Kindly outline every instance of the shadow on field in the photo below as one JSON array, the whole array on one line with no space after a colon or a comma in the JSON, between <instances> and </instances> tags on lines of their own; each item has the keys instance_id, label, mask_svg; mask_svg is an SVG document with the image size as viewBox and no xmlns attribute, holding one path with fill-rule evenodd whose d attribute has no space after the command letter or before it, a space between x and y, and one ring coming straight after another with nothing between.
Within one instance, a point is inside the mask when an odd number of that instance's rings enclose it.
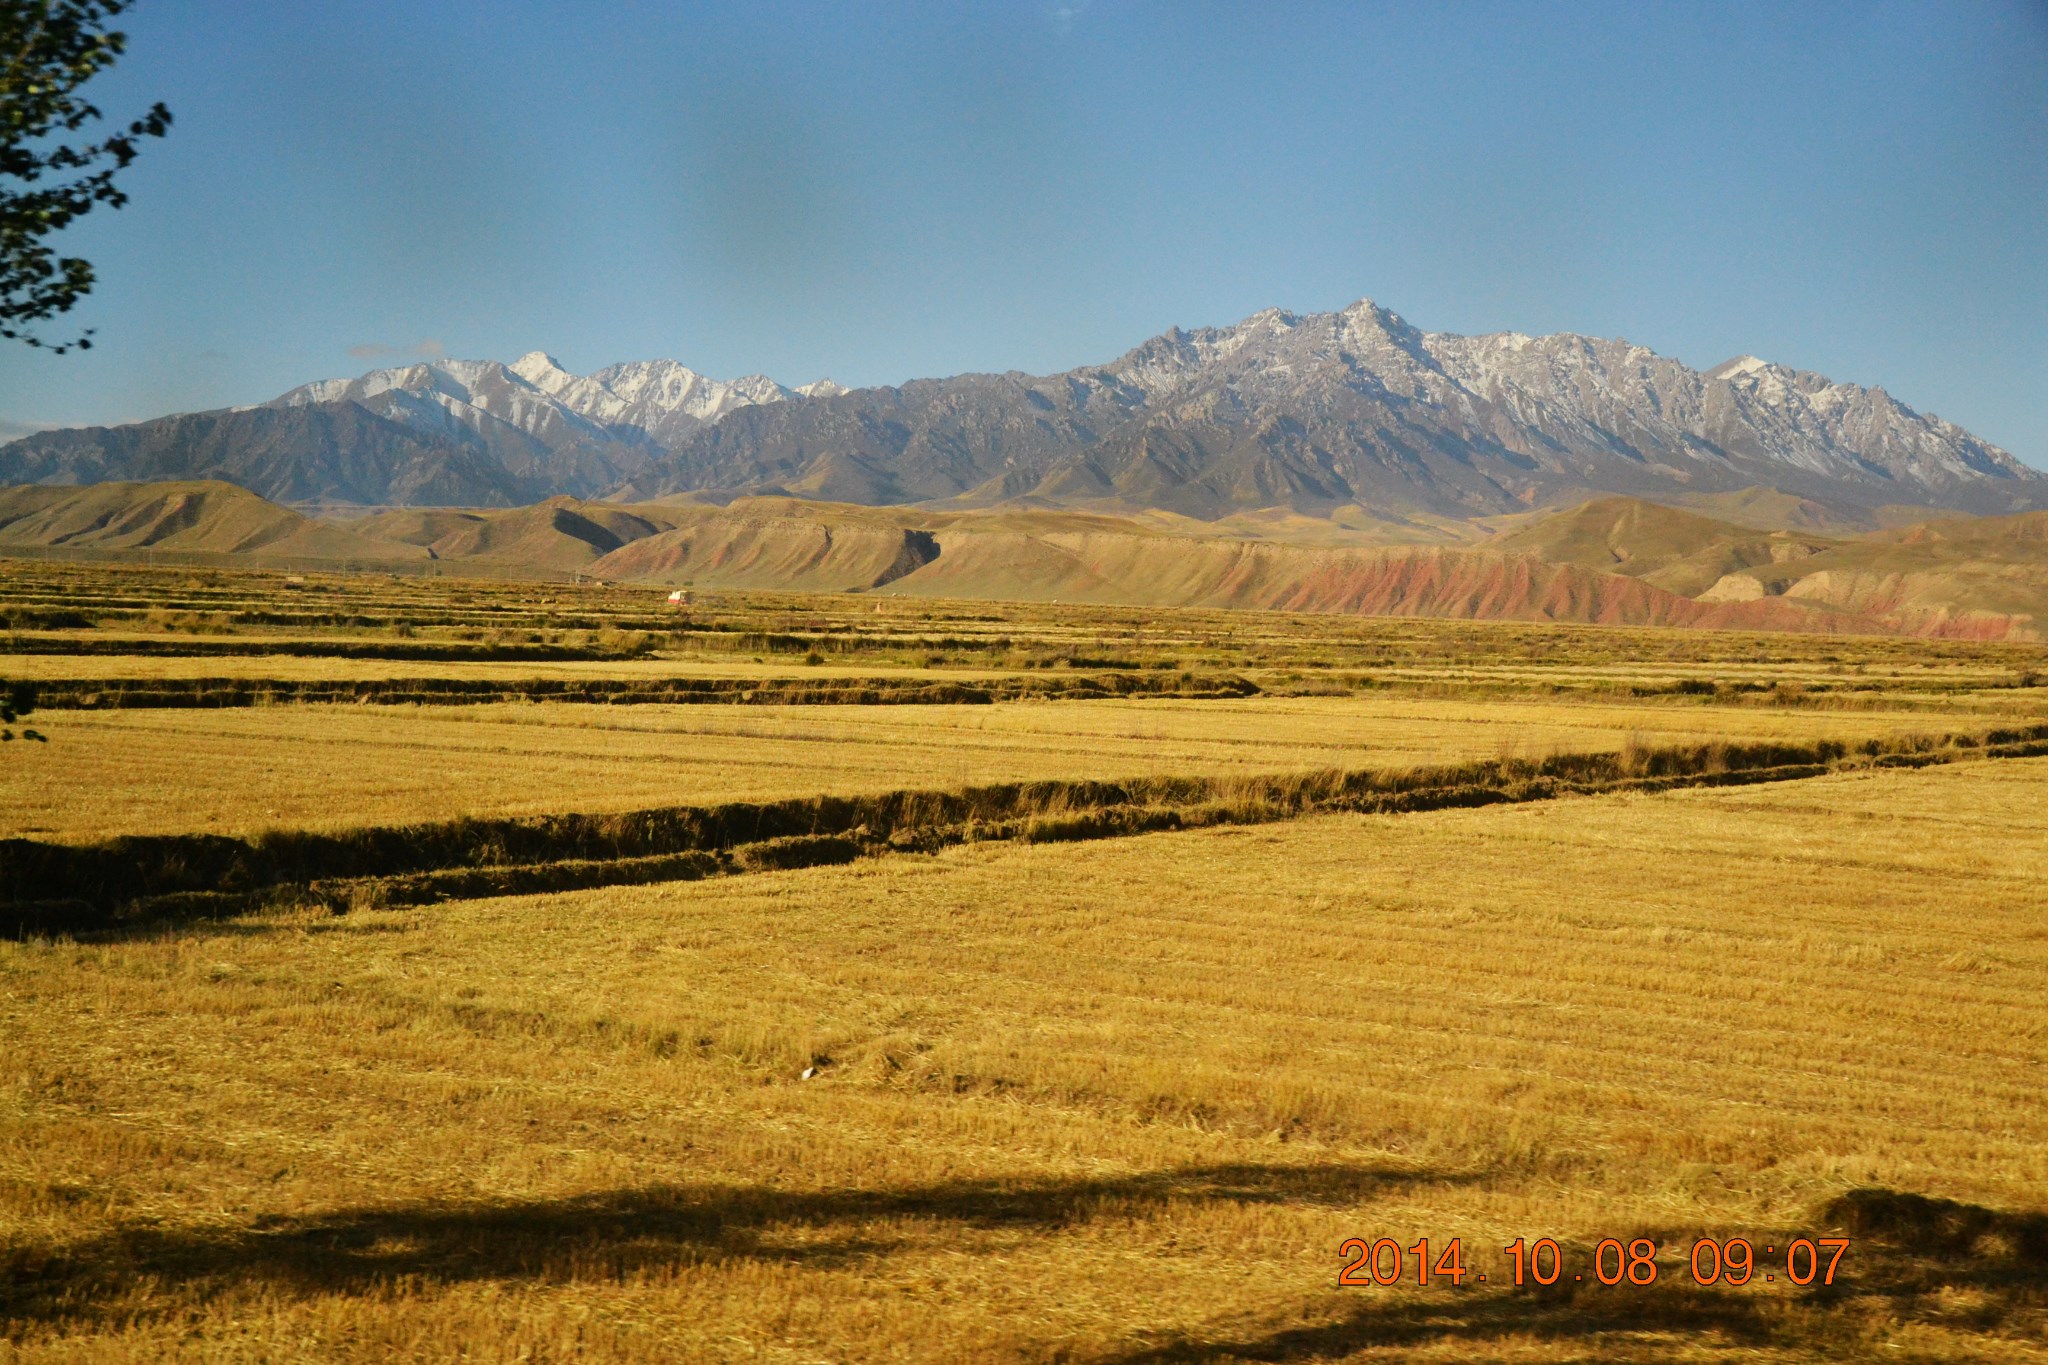
<instances>
[{"instance_id":1,"label":"shadow on field","mask_svg":"<svg viewBox=\"0 0 2048 1365\"><path fill-rule=\"evenodd\" d=\"M1732 1347L1795 1349L1811 1358L1862 1359L1875 1352L1889 1322L1932 1321L1963 1332L2037 1341L2048 1315L2048 1214L2006 1212L1898 1191L1862 1188L1831 1202L1815 1220L1852 1238L1845 1265L1833 1286L1770 1293L1759 1281L1744 1288L1703 1288L1668 1265L1656 1285L1641 1288L1562 1283L1554 1290L1457 1290L1425 1301L1376 1298L1376 1289L1349 1290L1348 1311L1329 1319L1330 1294L1301 1302L1287 1314L1293 1324L1268 1328L1227 1327L1092 1358L1093 1365L1213 1365L1223 1362L1286 1362L1337 1358L1365 1350L1450 1342L1493 1343L1509 1338L1588 1344L1591 1339L1632 1334L1714 1338ZM1811 1227L1775 1233L1776 1246L1815 1232ZM1667 1248L1690 1246L1691 1236L1657 1239ZM1583 1264L1585 1247L1566 1254Z\"/></svg>"},{"instance_id":2,"label":"shadow on field","mask_svg":"<svg viewBox=\"0 0 2048 1365\"><path fill-rule=\"evenodd\" d=\"M469 1281L603 1282L742 1259L833 1270L924 1246L954 1230L1046 1230L1155 1215L1170 1206L1209 1203L1321 1205L1346 1210L1400 1185L1463 1183L1472 1176L1377 1167L1231 1164L1089 1180L958 1181L894 1190L815 1192L658 1186L562 1200L474 1206L415 1205L258 1222L224 1230L128 1227L58 1249L0 1244L0 1328L112 1325L179 1317L214 1296L258 1289L305 1297L420 1292ZM1562 1283L1554 1290L1505 1291L1472 1285L1420 1299L1328 1287L1336 1258L1304 1258L1304 1297L1263 1315L1099 1355L1074 1354L1074 1343L1046 1343L1047 1354L1111 1365L1198 1365L1231 1361L1288 1362L1336 1358L1360 1351L1461 1343L1483 1352L1512 1341L1552 1341L1601 1356L1704 1340L1737 1349L1791 1350L1803 1358L1869 1358L1897 1323L1925 1321L1987 1341L2037 1339L2048 1318L2048 1214L2013 1213L1875 1188L1849 1193L1775 1240L1845 1231L1853 1243L1834 1287L1700 1288L1668 1260L1657 1284L1641 1288ZM1672 1232L1656 1238L1670 1252L1690 1245L1690 1235ZM1591 1249L1573 1245L1565 1257L1583 1266Z\"/></svg>"},{"instance_id":3,"label":"shadow on field","mask_svg":"<svg viewBox=\"0 0 2048 1365\"><path fill-rule=\"evenodd\" d=\"M1469 1177L1377 1166L1229 1164L1082 1180L956 1181L894 1190L786 1191L771 1189L658 1186L559 1200L469 1206L417 1205L268 1219L229 1229L126 1227L64 1247L0 1245L0 1323L119 1320L184 1311L193 1301L248 1285L310 1295L359 1293L400 1281L428 1285L480 1280L618 1280L642 1272L738 1258L827 1268L893 1253L908 1240L888 1227L895 1219L982 1229L1053 1229L1097 1221L1149 1216L1172 1204L1222 1203L1351 1206L1395 1186L1459 1181ZM149 1303L122 1302L125 1292L146 1281L153 1289Z\"/></svg>"}]
</instances>

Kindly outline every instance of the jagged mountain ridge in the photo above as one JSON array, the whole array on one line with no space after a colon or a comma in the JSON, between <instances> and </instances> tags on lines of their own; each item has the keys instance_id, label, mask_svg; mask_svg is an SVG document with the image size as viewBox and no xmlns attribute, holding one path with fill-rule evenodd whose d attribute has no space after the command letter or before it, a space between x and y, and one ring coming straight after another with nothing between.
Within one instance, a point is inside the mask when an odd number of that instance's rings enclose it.
<instances>
[{"instance_id":1,"label":"jagged mountain ridge","mask_svg":"<svg viewBox=\"0 0 2048 1365\"><path fill-rule=\"evenodd\" d=\"M519 507L558 494L594 497L620 484L688 432L741 406L844 392L828 379L792 390L759 375L721 382L667 360L614 365L585 378L570 374L542 351L513 362L438 360L302 385L263 405L165 417L132 425L45 431L0 447L0 483L86 484L127 480L225 480L277 501L405 506Z\"/></svg>"},{"instance_id":2,"label":"jagged mountain ridge","mask_svg":"<svg viewBox=\"0 0 2048 1365\"><path fill-rule=\"evenodd\" d=\"M573 376L548 354L535 350L513 362L444 360L375 371L354 380L323 380L289 391L266 406L285 407L355 403L404 426L485 452L538 496L562 492L587 496L616 486L699 427L743 406L843 392L828 379L793 390L757 374L726 382L708 378L670 359L612 365L589 376Z\"/></svg>"},{"instance_id":3,"label":"jagged mountain ridge","mask_svg":"<svg viewBox=\"0 0 2048 1365\"><path fill-rule=\"evenodd\" d=\"M759 375L717 382L672 361L635 362L576 377L540 351L513 361L437 361L301 386L259 408L167 418L122 428L43 433L0 448L0 481L80 482L121 478L225 478L272 498L413 505L511 506L550 497L779 494L869 504L1028 505L1166 511L1208 520L1259 509L1469 519L1562 504L1600 493L1691 498L1762 487L1836 508L1937 507L1992 514L2048 505L2048 478L1953 424L1903 406L1886 393L1743 356L1703 372L1626 341L1583 337L1427 333L1366 299L1339 312L1298 315L1271 308L1231 327L1168 331L1109 363L1046 376L971 374L847 392L827 381L793 390Z\"/></svg>"},{"instance_id":4,"label":"jagged mountain ridge","mask_svg":"<svg viewBox=\"0 0 2048 1365\"><path fill-rule=\"evenodd\" d=\"M575 376L547 353L535 350L513 362L441 360L370 372L354 380L331 379L300 386L274 400L267 406L292 406L351 400L371 407L393 394L430 402L466 425L487 420L504 422L557 447L579 441L634 444L658 450L738 407L845 392L828 378L792 390L758 373L727 382L710 378L669 359L614 364L587 376Z\"/></svg>"},{"instance_id":5,"label":"jagged mountain ridge","mask_svg":"<svg viewBox=\"0 0 2048 1365\"><path fill-rule=\"evenodd\" d=\"M220 479L283 503L350 502L371 504L515 506L542 496L492 456L470 444L386 418L353 401L184 414L126 426L71 429L39 433L0 448L0 483L83 485L125 481L142 482Z\"/></svg>"},{"instance_id":6,"label":"jagged mountain ridge","mask_svg":"<svg viewBox=\"0 0 2048 1365\"><path fill-rule=\"evenodd\" d=\"M1231 328L1175 329L1106 364L1051 376L969 375L737 413L696 433L633 480L633 492L783 492L867 502L958 500L971 506L1021 498L1050 504L1156 507L1207 519L1269 505L1319 513L1348 505L1466 517L1509 512L1598 491L1639 495L1727 491L1759 485L1856 505L1915 504L1999 512L2043 504L2048 478L1960 428L1900 405L1886 393L1743 357L1704 373L1625 341L1580 337L1425 333L1367 300L1337 313L1299 315L1269 309Z\"/></svg>"}]
</instances>

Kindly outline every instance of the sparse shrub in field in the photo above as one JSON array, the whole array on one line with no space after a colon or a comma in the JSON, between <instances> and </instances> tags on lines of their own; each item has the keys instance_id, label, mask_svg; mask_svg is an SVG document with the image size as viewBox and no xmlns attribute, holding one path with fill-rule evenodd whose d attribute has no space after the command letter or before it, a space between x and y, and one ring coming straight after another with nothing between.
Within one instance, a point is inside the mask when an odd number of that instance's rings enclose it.
<instances>
[{"instance_id":1,"label":"sparse shrub in field","mask_svg":"<svg viewBox=\"0 0 2048 1365\"><path fill-rule=\"evenodd\" d=\"M346 913L358 913L385 908L389 900L385 885L375 881L364 881L350 887L346 903Z\"/></svg>"},{"instance_id":2,"label":"sparse shrub in field","mask_svg":"<svg viewBox=\"0 0 2048 1365\"><path fill-rule=\"evenodd\" d=\"M637 657L649 653L655 646L654 638L645 632L620 629L607 625L595 632L593 644L605 653L633 657Z\"/></svg>"},{"instance_id":3,"label":"sparse shrub in field","mask_svg":"<svg viewBox=\"0 0 2048 1365\"><path fill-rule=\"evenodd\" d=\"M804 661L807 666L822 666L825 662L824 655L814 648L805 657Z\"/></svg>"},{"instance_id":4,"label":"sparse shrub in field","mask_svg":"<svg viewBox=\"0 0 2048 1365\"><path fill-rule=\"evenodd\" d=\"M13 726L19 723L20 717L31 713L35 708L37 697L33 686L26 683L10 683L0 678L0 740L11 740L15 738ZM46 742L45 737L34 729L24 727L21 733L24 740Z\"/></svg>"},{"instance_id":5,"label":"sparse shrub in field","mask_svg":"<svg viewBox=\"0 0 2048 1365\"><path fill-rule=\"evenodd\" d=\"M175 611L163 608L150 608L143 617L147 623L160 631L199 634L226 634L232 631L232 620L226 612Z\"/></svg>"},{"instance_id":6,"label":"sparse shrub in field","mask_svg":"<svg viewBox=\"0 0 2048 1365\"><path fill-rule=\"evenodd\" d=\"M780 870L846 863L860 856L862 846L850 838L835 836L792 836L766 840L741 846L733 850L734 863L749 871Z\"/></svg>"}]
</instances>

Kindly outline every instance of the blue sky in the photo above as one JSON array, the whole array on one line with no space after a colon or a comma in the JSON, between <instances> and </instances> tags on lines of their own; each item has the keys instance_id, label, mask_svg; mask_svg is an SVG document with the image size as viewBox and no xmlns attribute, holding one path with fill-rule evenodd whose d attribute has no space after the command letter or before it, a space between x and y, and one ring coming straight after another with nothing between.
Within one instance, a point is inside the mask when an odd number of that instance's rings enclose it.
<instances>
[{"instance_id":1,"label":"blue sky","mask_svg":"<svg viewBox=\"0 0 2048 1365\"><path fill-rule=\"evenodd\" d=\"M671 356L707 373L868 384L967 370L1054 370L1107 358L1170 326L1227 323L1266 306L1327 310L1368 295L1430 330L1620 334L1702 368L1743 351L1887 389L2048 467L2048 4L1292 4L1092 3L743 5L140 0L123 66L89 89L111 114L169 102L177 127L131 170L129 208L95 215L63 241L99 266L100 288L71 318L98 331L94 351L62 357L0 348L0 420L8 427L126 420L267 398L299 382L433 353L507 359L539 347L580 372L619 360Z\"/></svg>"}]
</instances>

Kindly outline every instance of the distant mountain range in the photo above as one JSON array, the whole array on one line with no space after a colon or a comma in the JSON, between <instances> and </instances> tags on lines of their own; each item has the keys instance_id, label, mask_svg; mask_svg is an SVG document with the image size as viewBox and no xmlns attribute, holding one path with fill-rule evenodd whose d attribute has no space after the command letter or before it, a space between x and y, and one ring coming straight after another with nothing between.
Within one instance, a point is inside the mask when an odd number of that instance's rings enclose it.
<instances>
[{"instance_id":1,"label":"distant mountain range","mask_svg":"<svg viewBox=\"0 0 2048 1365\"><path fill-rule=\"evenodd\" d=\"M0 447L0 483L84 484L109 481L211 478L232 482L277 501L402 506L515 506L562 493L587 497L616 487L703 425L750 404L842 394L828 379L793 391L759 375L725 383L665 360L613 366L587 377L571 376L546 354L536 351L508 365L493 361L434 361L300 386L261 406L172 416L127 426L51 430Z\"/></svg>"},{"instance_id":2,"label":"distant mountain range","mask_svg":"<svg viewBox=\"0 0 2048 1365\"><path fill-rule=\"evenodd\" d=\"M1300 315L1269 309L1231 327L1166 332L1110 363L1049 375L967 375L850 391L825 381L792 390L759 375L722 383L668 360L623 364L579 378L539 351L513 362L439 361L305 385L259 407L172 416L129 426L43 432L0 447L0 482L79 484L113 480L222 479L282 502L506 508L561 494L629 500L687 492L714 500L777 494L868 505L1013 506L1172 513L1208 521L1269 509L1386 529L1499 516L1614 493L1682 501L1770 488L1841 515L1899 506L2000 514L2048 506L2048 478L1994 445L1885 393L1744 356L1702 372L1625 341L1558 335L1424 333L1368 300L1338 312Z\"/></svg>"}]
</instances>

